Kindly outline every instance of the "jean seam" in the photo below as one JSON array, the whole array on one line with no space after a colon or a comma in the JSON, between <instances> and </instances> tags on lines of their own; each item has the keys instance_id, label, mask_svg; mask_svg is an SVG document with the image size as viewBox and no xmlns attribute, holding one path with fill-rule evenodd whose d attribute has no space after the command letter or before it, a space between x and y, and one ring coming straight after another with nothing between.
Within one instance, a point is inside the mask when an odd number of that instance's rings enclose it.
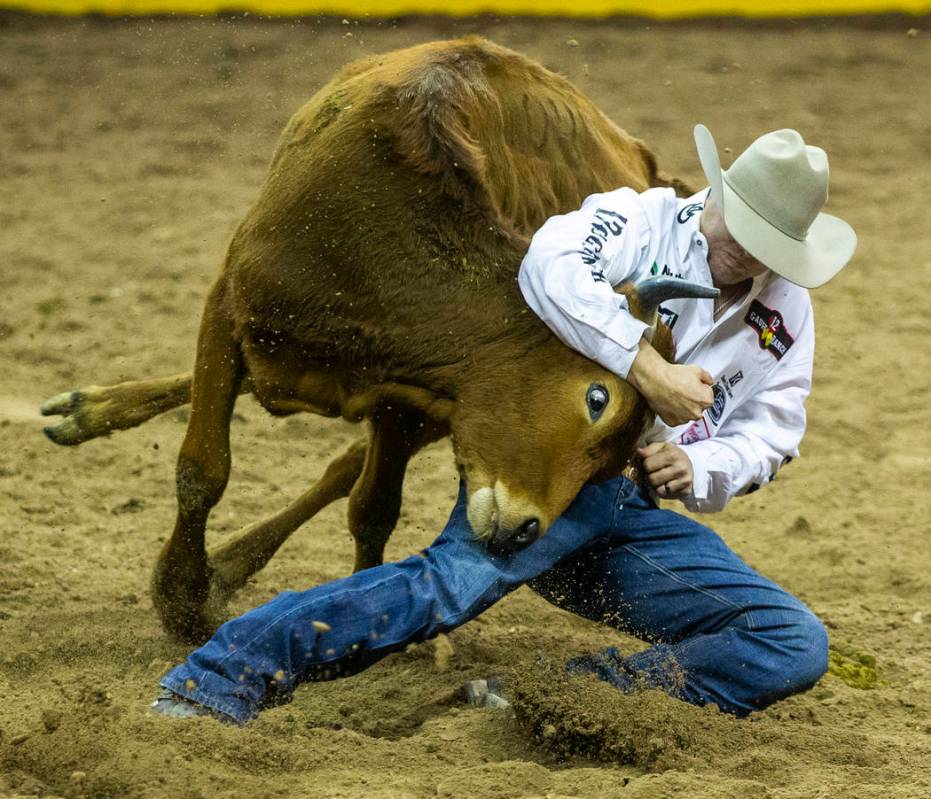
<instances>
[{"instance_id":1,"label":"jean seam","mask_svg":"<svg viewBox=\"0 0 931 799\"><path fill-rule=\"evenodd\" d=\"M630 552L674 581L690 589L703 594L733 609L740 609L739 605L714 592L702 587L682 578L660 563L640 551L633 544L627 544L622 547Z\"/></svg>"},{"instance_id":2,"label":"jean seam","mask_svg":"<svg viewBox=\"0 0 931 799\"><path fill-rule=\"evenodd\" d=\"M618 516L623 510L624 505L626 501L632 493L630 481L622 477L612 505L612 511L611 524L612 528L617 527L618 521Z\"/></svg>"},{"instance_id":3,"label":"jean seam","mask_svg":"<svg viewBox=\"0 0 931 799\"><path fill-rule=\"evenodd\" d=\"M295 614L314 602L314 599L308 599L273 618L243 644L235 649L226 653L216 664L217 669L235 654L240 654L246 650L270 629L274 627L286 618ZM367 591L371 586L380 585L389 582L401 575L393 574L366 587ZM352 593L358 593L358 589L345 589L331 595L334 599Z\"/></svg>"},{"instance_id":4,"label":"jean seam","mask_svg":"<svg viewBox=\"0 0 931 799\"><path fill-rule=\"evenodd\" d=\"M246 642L234 650L227 653L215 664L217 669L235 654L240 654L247 649L269 630L286 618L302 610L308 605L313 603L314 599L308 599L275 617L258 631ZM365 592L374 586L390 582L403 576L397 573L384 578L365 587ZM481 578L477 576L469 582L464 590L456 592L462 594L469 594ZM361 589L345 589L330 595L332 599L359 592ZM325 662L328 663L340 660L346 653L342 653ZM468 609L458 614L453 614L453 620L468 613ZM433 617L430 621L445 623ZM473 602L469 607L470 609L477 602Z\"/></svg>"}]
</instances>

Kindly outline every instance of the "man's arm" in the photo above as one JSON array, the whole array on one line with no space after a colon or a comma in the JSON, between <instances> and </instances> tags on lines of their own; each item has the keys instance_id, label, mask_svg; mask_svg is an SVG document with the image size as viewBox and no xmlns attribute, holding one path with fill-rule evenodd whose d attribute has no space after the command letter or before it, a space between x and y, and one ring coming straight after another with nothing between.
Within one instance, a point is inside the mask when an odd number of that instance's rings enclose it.
<instances>
[{"instance_id":1,"label":"man's arm","mask_svg":"<svg viewBox=\"0 0 931 799\"><path fill-rule=\"evenodd\" d=\"M678 365L668 363L652 346L645 337L640 343L639 350L626 379L645 397L652 410L671 428L699 418L704 410L713 404L713 379L709 373L697 365Z\"/></svg>"},{"instance_id":2,"label":"man's arm","mask_svg":"<svg viewBox=\"0 0 931 799\"><path fill-rule=\"evenodd\" d=\"M671 442L655 442L637 451L649 482L662 498L679 499L692 511L719 512L735 496L751 492L773 479L781 466L798 455L798 447L806 427L805 400L810 392L812 363L810 350L794 363L781 365L759 391L730 415L712 438L681 446Z\"/></svg>"},{"instance_id":3,"label":"man's arm","mask_svg":"<svg viewBox=\"0 0 931 799\"><path fill-rule=\"evenodd\" d=\"M649 244L650 228L637 193L630 189L620 189L612 192L589 196L579 210L550 218L535 234L521 265L518 282L526 302L564 343L622 377L626 377L638 352L638 344L649 326L630 315L626 297L613 291L615 285L637 279L644 248Z\"/></svg>"},{"instance_id":4,"label":"man's arm","mask_svg":"<svg viewBox=\"0 0 931 799\"><path fill-rule=\"evenodd\" d=\"M732 497L753 491L774 479L780 467L798 455L798 446L804 434L806 423L804 402L810 390L811 373L810 362L807 369L788 371L781 375L782 380L771 384L732 414L715 437L683 447L693 471L693 484L690 494L682 499L689 510L711 512L722 510Z\"/></svg>"},{"instance_id":5,"label":"man's arm","mask_svg":"<svg viewBox=\"0 0 931 799\"><path fill-rule=\"evenodd\" d=\"M617 284L640 280L648 274L650 227L639 195L629 188L590 196L578 211L550 218L535 234L521 266L518 281L526 302L565 344L631 382L666 423L675 426L696 418L712 403L711 377L699 367L669 365L651 346L646 335L650 327L630 314L626 298L612 289Z\"/></svg>"}]
</instances>

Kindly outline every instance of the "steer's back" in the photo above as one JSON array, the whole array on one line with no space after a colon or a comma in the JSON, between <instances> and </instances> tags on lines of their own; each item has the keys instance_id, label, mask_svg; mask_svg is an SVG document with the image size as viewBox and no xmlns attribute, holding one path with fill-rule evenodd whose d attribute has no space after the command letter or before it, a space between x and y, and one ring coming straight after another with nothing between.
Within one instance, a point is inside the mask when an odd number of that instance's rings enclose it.
<instances>
[{"instance_id":1,"label":"steer's back","mask_svg":"<svg viewBox=\"0 0 931 799\"><path fill-rule=\"evenodd\" d=\"M228 268L239 322L261 330L285 331L312 347L324 347L336 359L351 340L356 348L345 356L380 360L403 357L404 344L397 334L432 342L453 317L462 331L494 328L494 318L512 316L521 303L512 281L530 236L549 216L578 207L586 195L626 184L640 191L652 185L668 185L644 145L621 130L564 79L523 56L478 38L427 44L358 61L346 67L295 114L284 131L259 200L238 231L231 247Z\"/></svg>"}]
</instances>

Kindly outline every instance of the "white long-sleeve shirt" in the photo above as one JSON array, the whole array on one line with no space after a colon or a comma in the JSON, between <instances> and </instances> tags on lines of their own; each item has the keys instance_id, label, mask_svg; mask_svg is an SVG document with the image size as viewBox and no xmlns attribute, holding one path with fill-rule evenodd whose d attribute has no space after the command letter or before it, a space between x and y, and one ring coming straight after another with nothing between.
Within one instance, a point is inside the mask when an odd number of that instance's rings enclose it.
<instances>
[{"instance_id":1,"label":"white long-sleeve shirt","mask_svg":"<svg viewBox=\"0 0 931 799\"><path fill-rule=\"evenodd\" d=\"M810 390L814 347L813 313L807 290L771 273L757 277L744 300L730 307L715 322L712 300L680 299L661 304L660 317L673 331L677 363L700 365L714 377L714 403L697 421L673 428L658 420L642 441L670 441L682 446L693 467L693 490L682 502L693 511L720 511L732 497L753 491L773 479L781 466L796 456L806 423L804 402ZM614 292L614 286L660 274L712 286L712 278L707 259L708 244L698 228L707 190L686 199L678 199L672 189L658 188L641 193L624 188L587 197L579 210L549 219L535 234L520 269L519 284L526 301L563 342L622 377L628 374L647 326L630 315L625 297Z\"/></svg>"}]
</instances>

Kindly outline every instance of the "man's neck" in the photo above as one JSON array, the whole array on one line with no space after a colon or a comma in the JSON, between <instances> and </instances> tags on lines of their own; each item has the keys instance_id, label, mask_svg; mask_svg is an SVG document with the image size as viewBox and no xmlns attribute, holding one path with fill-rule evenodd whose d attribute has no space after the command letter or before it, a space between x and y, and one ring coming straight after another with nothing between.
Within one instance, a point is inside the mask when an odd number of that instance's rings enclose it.
<instances>
[{"instance_id":1,"label":"man's neck","mask_svg":"<svg viewBox=\"0 0 931 799\"><path fill-rule=\"evenodd\" d=\"M753 278L746 278L748 279L735 284L724 286L715 286L720 289L720 294L714 301L714 307L713 316L716 321L732 306L744 297L750 291L753 282Z\"/></svg>"}]
</instances>

